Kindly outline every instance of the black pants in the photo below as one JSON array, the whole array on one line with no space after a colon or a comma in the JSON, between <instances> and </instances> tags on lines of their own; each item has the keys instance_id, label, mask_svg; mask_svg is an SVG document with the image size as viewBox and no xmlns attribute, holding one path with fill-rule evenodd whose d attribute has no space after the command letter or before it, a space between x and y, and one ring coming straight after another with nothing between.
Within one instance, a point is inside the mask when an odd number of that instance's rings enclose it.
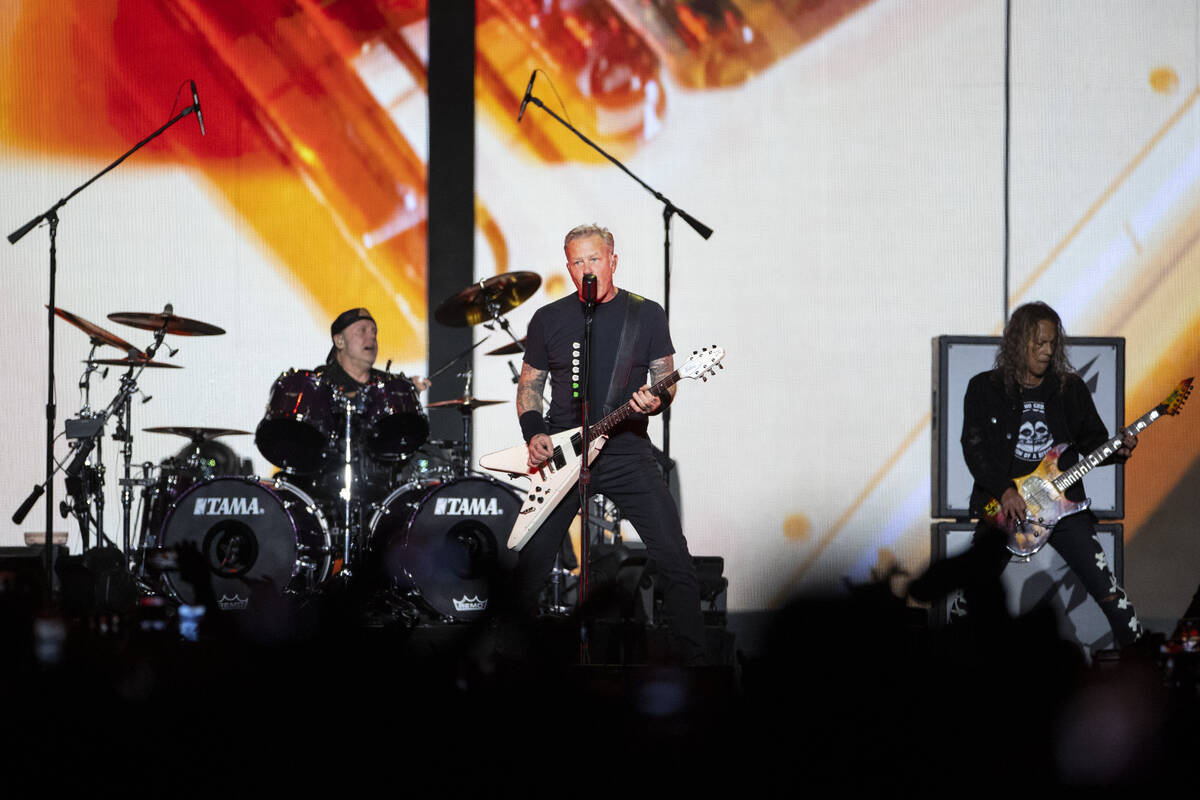
<instances>
[{"instance_id":1,"label":"black pants","mask_svg":"<svg viewBox=\"0 0 1200 800\"><path fill-rule=\"evenodd\" d=\"M696 665L704 662L704 625L701 611L698 583L676 505L647 446L645 451L633 454L601 452L592 466L591 492L603 494L619 508L623 517L631 522L646 546L648 554L655 562L664 600L664 610L675 647L684 664ZM539 594L572 520L579 510L579 494L573 491L555 509L521 551L515 577L518 604L527 613L535 613Z\"/></svg>"},{"instance_id":2,"label":"black pants","mask_svg":"<svg viewBox=\"0 0 1200 800\"><path fill-rule=\"evenodd\" d=\"M1144 631L1124 588L1119 584L1095 531L1095 519L1089 511L1062 518L1054 528L1047 543L1056 550L1079 579L1088 593L1097 603L1109 622L1118 645L1125 646L1139 639ZM997 579L1013 555L1005 548L1006 536L985 522L980 522L973 537L971 549L978 549L989 578Z\"/></svg>"}]
</instances>

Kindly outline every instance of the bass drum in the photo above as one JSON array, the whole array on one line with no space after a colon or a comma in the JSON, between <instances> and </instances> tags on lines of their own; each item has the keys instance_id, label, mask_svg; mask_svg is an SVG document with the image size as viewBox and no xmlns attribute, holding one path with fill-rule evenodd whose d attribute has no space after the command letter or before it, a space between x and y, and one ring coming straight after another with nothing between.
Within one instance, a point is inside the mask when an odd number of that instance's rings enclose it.
<instances>
[{"instance_id":1,"label":"bass drum","mask_svg":"<svg viewBox=\"0 0 1200 800\"><path fill-rule=\"evenodd\" d=\"M467 476L432 488L404 485L392 493L370 520L371 541L380 558L386 576L398 590L410 592L433 611L450 620L472 621L485 616L501 580L516 566L517 552L507 549L507 540L522 505L513 489L487 476Z\"/></svg>"},{"instance_id":2,"label":"bass drum","mask_svg":"<svg viewBox=\"0 0 1200 800\"><path fill-rule=\"evenodd\" d=\"M159 548L195 548L210 574L214 595L223 610L248 610L255 585L269 584L277 591L298 594L314 590L329 576L331 567L331 539L324 516L310 496L286 481L227 476L209 479L185 491L170 507L154 545ZM168 591L178 602L193 604L196 594L190 582L164 572ZM186 565L186 555L181 552L181 567Z\"/></svg>"}]
</instances>

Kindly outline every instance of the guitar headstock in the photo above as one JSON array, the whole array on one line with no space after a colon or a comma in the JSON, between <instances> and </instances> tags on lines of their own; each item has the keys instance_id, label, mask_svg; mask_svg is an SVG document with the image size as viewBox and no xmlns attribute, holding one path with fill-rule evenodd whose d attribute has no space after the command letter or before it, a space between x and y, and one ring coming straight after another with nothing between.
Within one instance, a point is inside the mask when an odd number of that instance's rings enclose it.
<instances>
[{"instance_id":1,"label":"guitar headstock","mask_svg":"<svg viewBox=\"0 0 1200 800\"><path fill-rule=\"evenodd\" d=\"M1171 394L1161 403L1158 409L1161 414L1168 415L1175 415L1179 414L1192 389L1193 378L1190 377L1181 381Z\"/></svg>"},{"instance_id":2,"label":"guitar headstock","mask_svg":"<svg viewBox=\"0 0 1200 800\"><path fill-rule=\"evenodd\" d=\"M724 368L720 363L726 352L720 347L714 345L695 350L684 364L677 369L680 378L699 378L703 381L707 381L707 375L715 375L715 368Z\"/></svg>"}]
</instances>

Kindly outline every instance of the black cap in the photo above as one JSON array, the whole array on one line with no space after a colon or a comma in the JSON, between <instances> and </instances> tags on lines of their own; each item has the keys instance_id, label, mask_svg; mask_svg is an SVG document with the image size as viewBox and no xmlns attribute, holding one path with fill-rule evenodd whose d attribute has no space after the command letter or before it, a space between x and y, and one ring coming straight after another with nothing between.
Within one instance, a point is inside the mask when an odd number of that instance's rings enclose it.
<instances>
[{"instance_id":1,"label":"black cap","mask_svg":"<svg viewBox=\"0 0 1200 800\"><path fill-rule=\"evenodd\" d=\"M348 309L337 316L330 327L331 338L358 321L365 320L375 321L368 310L364 307ZM332 364L336 359L337 347L333 346L327 355L326 364Z\"/></svg>"},{"instance_id":2,"label":"black cap","mask_svg":"<svg viewBox=\"0 0 1200 800\"><path fill-rule=\"evenodd\" d=\"M354 308L343 312L332 322L330 329L331 338L336 335L351 325L360 320L366 319L375 322L369 311L365 308Z\"/></svg>"}]
</instances>

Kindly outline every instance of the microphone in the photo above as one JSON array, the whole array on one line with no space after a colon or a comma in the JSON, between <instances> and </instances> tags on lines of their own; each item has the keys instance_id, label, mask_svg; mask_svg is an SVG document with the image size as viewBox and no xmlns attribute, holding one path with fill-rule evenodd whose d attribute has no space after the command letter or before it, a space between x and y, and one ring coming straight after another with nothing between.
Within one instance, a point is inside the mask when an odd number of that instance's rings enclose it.
<instances>
[{"instance_id":1,"label":"microphone","mask_svg":"<svg viewBox=\"0 0 1200 800\"><path fill-rule=\"evenodd\" d=\"M39 485L34 487L32 492L13 515L11 519L14 524L21 524L26 516L40 496L44 493L45 489L44 485Z\"/></svg>"},{"instance_id":2,"label":"microphone","mask_svg":"<svg viewBox=\"0 0 1200 800\"><path fill-rule=\"evenodd\" d=\"M519 113L517 119L518 123L520 123L527 105L530 99L536 76L537 70L535 69L531 74L530 80L528 84L522 101L520 105Z\"/></svg>"},{"instance_id":3,"label":"microphone","mask_svg":"<svg viewBox=\"0 0 1200 800\"><path fill-rule=\"evenodd\" d=\"M206 135L201 108L198 96L196 85L194 80L189 80L193 101L193 107L198 120L202 136Z\"/></svg>"},{"instance_id":4,"label":"microphone","mask_svg":"<svg viewBox=\"0 0 1200 800\"><path fill-rule=\"evenodd\" d=\"M581 293L582 300L590 308L594 307L597 301L597 280L594 274L589 273L583 276L582 282Z\"/></svg>"}]
</instances>

